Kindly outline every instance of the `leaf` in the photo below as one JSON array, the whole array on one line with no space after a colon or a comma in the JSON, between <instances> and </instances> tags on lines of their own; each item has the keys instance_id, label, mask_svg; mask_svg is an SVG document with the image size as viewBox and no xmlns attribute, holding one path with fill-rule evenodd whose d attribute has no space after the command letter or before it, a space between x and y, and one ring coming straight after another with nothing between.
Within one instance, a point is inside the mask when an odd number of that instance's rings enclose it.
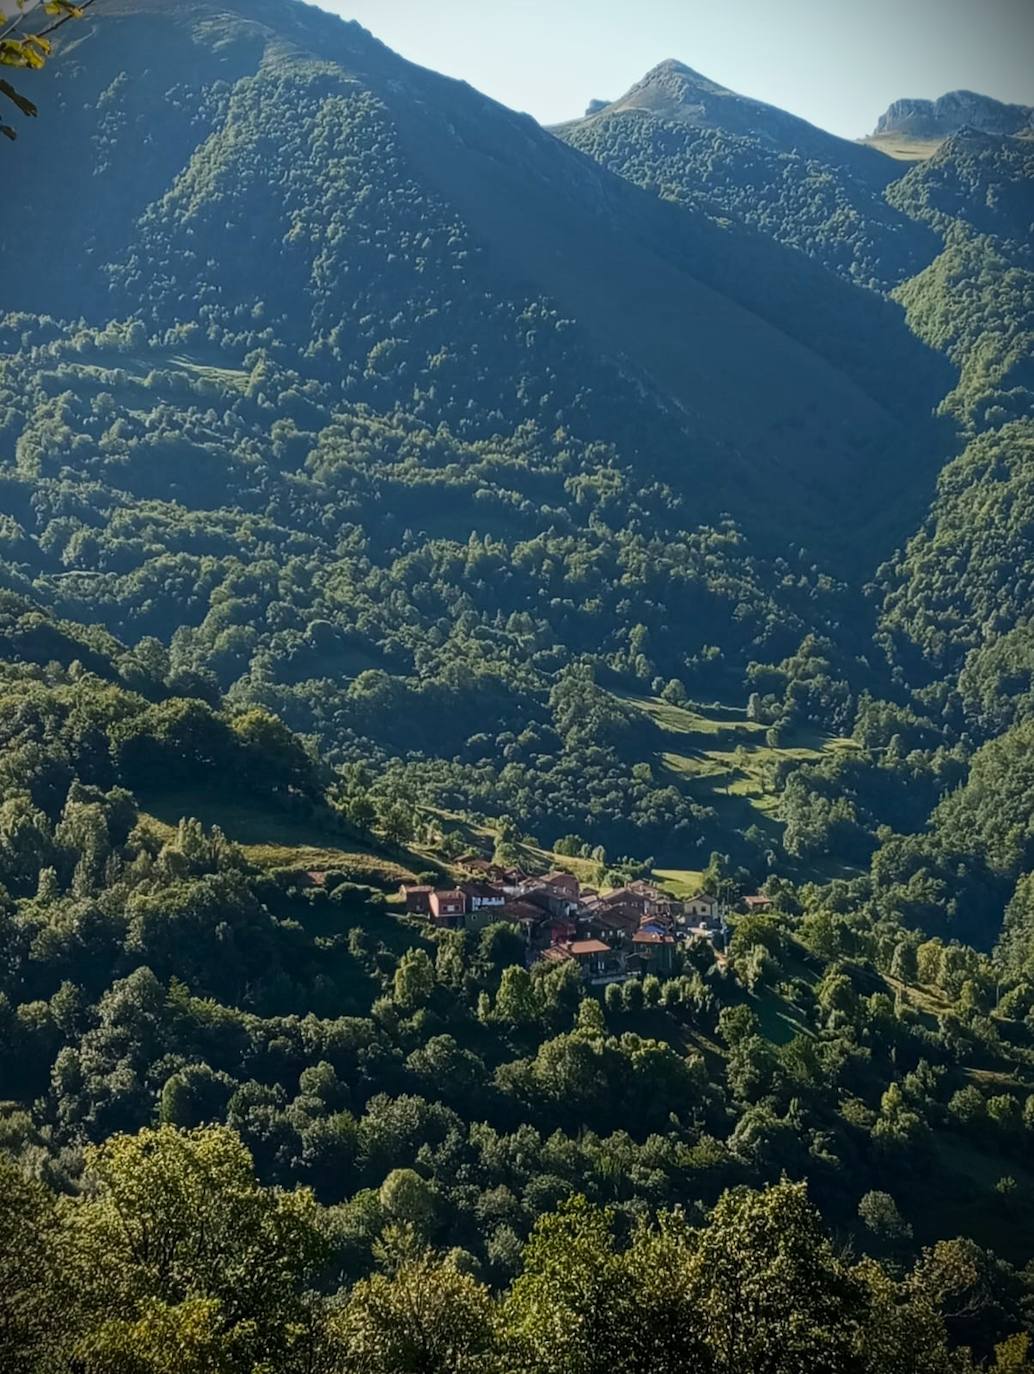
<instances>
[{"instance_id":1,"label":"leaf","mask_svg":"<svg viewBox=\"0 0 1034 1374\"><path fill-rule=\"evenodd\" d=\"M49 40L41 36L33 35L27 35L23 41L23 45L34 48L44 59L52 53L52 45Z\"/></svg>"},{"instance_id":2,"label":"leaf","mask_svg":"<svg viewBox=\"0 0 1034 1374\"><path fill-rule=\"evenodd\" d=\"M0 135L2 135L13 141L17 139L17 134L15 130L9 126L4 124L0 124Z\"/></svg>"},{"instance_id":3,"label":"leaf","mask_svg":"<svg viewBox=\"0 0 1034 1374\"><path fill-rule=\"evenodd\" d=\"M37 50L26 41L8 38L0 41L0 65L24 68L38 69L44 66L45 60Z\"/></svg>"}]
</instances>

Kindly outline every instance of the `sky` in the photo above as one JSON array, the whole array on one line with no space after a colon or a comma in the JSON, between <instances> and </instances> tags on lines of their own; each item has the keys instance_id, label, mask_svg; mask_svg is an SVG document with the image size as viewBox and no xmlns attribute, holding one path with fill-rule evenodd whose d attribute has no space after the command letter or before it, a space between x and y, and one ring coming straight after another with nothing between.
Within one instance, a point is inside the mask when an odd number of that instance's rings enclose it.
<instances>
[{"instance_id":1,"label":"sky","mask_svg":"<svg viewBox=\"0 0 1034 1374\"><path fill-rule=\"evenodd\" d=\"M345 0L318 0L322 7L358 21L393 48L414 61L468 81L487 94L548 124L581 115L591 98L616 99L657 62L673 57L732 89L782 107L844 137L869 134L882 111L897 97L935 97L962 87L1011 102L1034 105L1034 0Z\"/></svg>"}]
</instances>

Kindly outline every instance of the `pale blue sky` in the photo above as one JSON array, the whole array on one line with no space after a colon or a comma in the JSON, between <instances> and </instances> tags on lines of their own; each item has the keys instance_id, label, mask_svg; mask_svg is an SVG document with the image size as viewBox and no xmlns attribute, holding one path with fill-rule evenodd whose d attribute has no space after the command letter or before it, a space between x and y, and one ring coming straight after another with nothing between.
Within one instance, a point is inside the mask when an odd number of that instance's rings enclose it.
<instances>
[{"instance_id":1,"label":"pale blue sky","mask_svg":"<svg viewBox=\"0 0 1034 1374\"><path fill-rule=\"evenodd\" d=\"M655 63L675 57L725 85L790 110L846 137L868 134L887 104L899 97L935 97L951 89L968 88L1012 102L1034 105L1034 0L726 0L460 0L319 0L323 7L359 21L406 58L469 81L491 96L548 124L579 115L591 98L617 98Z\"/></svg>"}]
</instances>

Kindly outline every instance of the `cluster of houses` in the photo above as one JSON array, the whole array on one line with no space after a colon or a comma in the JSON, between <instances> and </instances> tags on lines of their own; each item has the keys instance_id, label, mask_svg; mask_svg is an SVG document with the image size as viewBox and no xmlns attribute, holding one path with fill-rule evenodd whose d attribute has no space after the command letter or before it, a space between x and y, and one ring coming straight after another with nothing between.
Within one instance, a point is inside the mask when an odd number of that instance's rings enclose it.
<instances>
[{"instance_id":1,"label":"cluster of houses","mask_svg":"<svg viewBox=\"0 0 1034 1374\"><path fill-rule=\"evenodd\" d=\"M605 893L582 885L575 876L558 870L536 878L517 868L505 868L470 855L458 864L467 876L453 888L404 884L402 891L408 913L444 930L477 930L496 922L510 922L520 932L528 952L528 961L576 962L586 982L603 984L653 972L663 975L672 972L678 941L703 937L723 949L727 938L727 904L704 890L685 901L677 900L647 881L637 881ZM746 898L750 910L768 909L766 897Z\"/></svg>"}]
</instances>

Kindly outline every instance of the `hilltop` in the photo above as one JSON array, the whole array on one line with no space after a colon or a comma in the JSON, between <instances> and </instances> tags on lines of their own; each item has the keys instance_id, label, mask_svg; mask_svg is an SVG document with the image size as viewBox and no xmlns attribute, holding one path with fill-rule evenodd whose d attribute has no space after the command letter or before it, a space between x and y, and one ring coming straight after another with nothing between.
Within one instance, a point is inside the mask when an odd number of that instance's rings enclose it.
<instances>
[{"instance_id":1,"label":"hilltop","mask_svg":"<svg viewBox=\"0 0 1034 1374\"><path fill-rule=\"evenodd\" d=\"M893 168L871 151L829 133L784 110L733 91L673 58L656 65L620 99L588 111L588 118L599 119L622 113L637 112L697 129L719 130L746 138L759 139L772 149L850 168L853 174L873 186L884 186L894 175ZM568 136L581 120L557 127L561 136Z\"/></svg>"},{"instance_id":2,"label":"hilltop","mask_svg":"<svg viewBox=\"0 0 1034 1374\"><path fill-rule=\"evenodd\" d=\"M729 221L819 264L828 283L829 270L850 283L887 291L921 270L937 253L936 239L888 203L884 193L900 172L900 166L879 152L832 135L784 111L725 89L680 63L669 61L651 71L622 98L556 130L560 137L634 183L728 227ZM812 290L813 278L804 279L794 272L794 289L798 294ZM771 269L786 276L793 258L772 258ZM854 315L860 313L856 294L842 303ZM889 315L880 330L894 333ZM915 377L918 360L913 359L908 370Z\"/></svg>"}]
</instances>

